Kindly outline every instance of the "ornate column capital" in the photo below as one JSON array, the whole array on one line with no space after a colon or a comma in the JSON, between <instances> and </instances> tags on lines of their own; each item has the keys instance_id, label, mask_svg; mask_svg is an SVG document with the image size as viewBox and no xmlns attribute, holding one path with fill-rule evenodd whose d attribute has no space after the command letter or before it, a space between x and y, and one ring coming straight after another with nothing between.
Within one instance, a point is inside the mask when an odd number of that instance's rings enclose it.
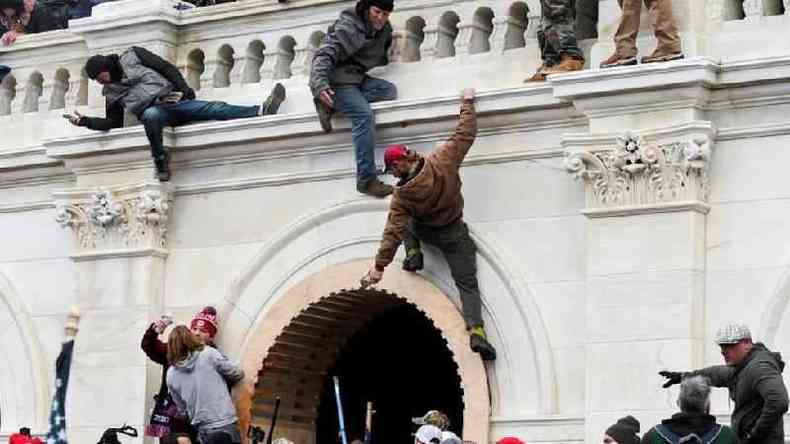
<instances>
[{"instance_id":1,"label":"ornate column capital","mask_svg":"<svg viewBox=\"0 0 790 444\"><path fill-rule=\"evenodd\" d=\"M167 227L173 196L172 185L154 182L143 183L111 188L100 188L77 190L63 190L52 192L56 203L56 221L61 227L71 229L75 240L75 257L111 254L127 255L144 252L153 252L161 256L165 255Z\"/></svg>"},{"instance_id":2,"label":"ornate column capital","mask_svg":"<svg viewBox=\"0 0 790 444\"><path fill-rule=\"evenodd\" d=\"M691 134L679 141L646 143L642 137L632 132L626 132L617 138L615 147L599 150L575 150L567 153L564 162L566 170L579 180L585 182L586 194L586 207L583 213L589 217L601 217L648 213L692 210L707 214L710 188L709 169L713 140L708 133Z\"/></svg>"}]
</instances>

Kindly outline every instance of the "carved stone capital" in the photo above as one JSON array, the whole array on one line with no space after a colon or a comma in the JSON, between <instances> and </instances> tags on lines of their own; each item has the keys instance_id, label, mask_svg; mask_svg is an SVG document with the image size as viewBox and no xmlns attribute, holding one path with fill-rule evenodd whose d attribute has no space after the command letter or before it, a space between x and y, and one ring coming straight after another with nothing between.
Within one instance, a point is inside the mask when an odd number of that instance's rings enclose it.
<instances>
[{"instance_id":1,"label":"carved stone capital","mask_svg":"<svg viewBox=\"0 0 790 444\"><path fill-rule=\"evenodd\" d=\"M167 226L173 194L170 185L151 182L129 186L119 187L110 189L102 188L87 190L69 190L57 191L53 193L56 203L56 221L64 228L71 229L74 235L77 253L86 253L107 250L160 249L166 248Z\"/></svg>"},{"instance_id":2,"label":"carved stone capital","mask_svg":"<svg viewBox=\"0 0 790 444\"><path fill-rule=\"evenodd\" d=\"M587 216L608 215L691 209L707 213L710 187L708 170L712 149L712 139L706 134L691 134L685 140L662 143L647 143L639 136L629 131L617 138L617 145L612 148L600 150L576 150L567 153L564 164L568 172L586 184L586 208L584 212Z\"/></svg>"}]
</instances>

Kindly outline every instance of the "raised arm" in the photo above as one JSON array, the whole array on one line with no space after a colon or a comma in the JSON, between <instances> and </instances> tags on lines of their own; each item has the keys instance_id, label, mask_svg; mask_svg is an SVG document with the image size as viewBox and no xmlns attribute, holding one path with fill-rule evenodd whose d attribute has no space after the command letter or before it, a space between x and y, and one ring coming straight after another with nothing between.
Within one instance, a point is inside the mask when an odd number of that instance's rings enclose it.
<instances>
[{"instance_id":1,"label":"raised arm","mask_svg":"<svg viewBox=\"0 0 790 444\"><path fill-rule=\"evenodd\" d=\"M168 364L167 357L167 352L168 348L167 344L161 341L158 337L166 326L161 319L150 325L144 334L141 343L141 348L148 357L148 358L157 363L164 366Z\"/></svg>"},{"instance_id":2,"label":"raised arm","mask_svg":"<svg viewBox=\"0 0 790 444\"><path fill-rule=\"evenodd\" d=\"M438 159L449 162L459 167L464 158L473 144L477 134L477 118L474 101L475 101L475 94L473 89L466 89L463 93L459 121L454 133L448 140L439 145L435 153Z\"/></svg>"}]
</instances>

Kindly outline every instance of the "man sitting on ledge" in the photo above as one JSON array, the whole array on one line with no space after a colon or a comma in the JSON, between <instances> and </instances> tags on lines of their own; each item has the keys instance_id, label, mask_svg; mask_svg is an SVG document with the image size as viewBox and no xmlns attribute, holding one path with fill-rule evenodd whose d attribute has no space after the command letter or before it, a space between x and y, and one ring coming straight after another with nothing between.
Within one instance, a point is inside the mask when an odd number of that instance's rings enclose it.
<instances>
[{"instance_id":1,"label":"man sitting on ledge","mask_svg":"<svg viewBox=\"0 0 790 444\"><path fill-rule=\"evenodd\" d=\"M208 102L195 99L195 93L188 85L176 67L160 57L143 48L134 46L119 55L94 55L86 62L85 69L87 76L103 85L102 95L106 97L106 118L84 117L77 112L69 119L72 124L103 131L124 126L124 109L135 115L142 121L149 141L158 179L167 182L171 175L169 166L171 154L163 145L163 127L168 126L178 126L192 122L211 120L226 120L276 114L280 105L285 99L285 88L278 82L268 98L259 106L236 106L217 101Z\"/></svg>"}]
</instances>

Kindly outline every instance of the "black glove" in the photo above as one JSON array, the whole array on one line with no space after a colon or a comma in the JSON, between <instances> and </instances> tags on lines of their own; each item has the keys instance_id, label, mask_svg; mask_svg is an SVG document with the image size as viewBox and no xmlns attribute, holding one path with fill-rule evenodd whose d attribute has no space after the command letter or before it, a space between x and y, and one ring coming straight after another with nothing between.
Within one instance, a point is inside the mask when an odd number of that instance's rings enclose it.
<instances>
[{"instance_id":1,"label":"black glove","mask_svg":"<svg viewBox=\"0 0 790 444\"><path fill-rule=\"evenodd\" d=\"M186 91L183 91L183 100L194 100L196 97L195 91L191 88L187 88Z\"/></svg>"},{"instance_id":2,"label":"black glove","mask_svg":"<svg viewBox=\"0 0 790 444\"><path fill-rule=\"evenodd\" d=\"M683 375L684 374L680 372L660 371L659 375L667 378L667 381L663 384L662 388L667 388L675 384L681 383Z\"/></svg>"}]
</instances>

